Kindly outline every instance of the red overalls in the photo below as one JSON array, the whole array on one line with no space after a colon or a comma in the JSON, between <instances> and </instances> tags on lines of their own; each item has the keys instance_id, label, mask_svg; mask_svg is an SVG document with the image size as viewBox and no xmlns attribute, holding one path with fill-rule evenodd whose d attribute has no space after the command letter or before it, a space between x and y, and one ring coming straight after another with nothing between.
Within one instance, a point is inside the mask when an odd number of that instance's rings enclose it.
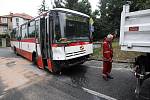
<instances>
[{"instance_id":1,"label":"red overalls","mask_svg":"<svg viewBox=\"0 0 150 100\"><path fill-rule=\"evenodd\" d=\"M104 76L108 76L110 74L112 66L112 63L113 51L111 42L107 41L106 39L106 37L103 42L103 74Z\"/></svg>"}]
</instances>

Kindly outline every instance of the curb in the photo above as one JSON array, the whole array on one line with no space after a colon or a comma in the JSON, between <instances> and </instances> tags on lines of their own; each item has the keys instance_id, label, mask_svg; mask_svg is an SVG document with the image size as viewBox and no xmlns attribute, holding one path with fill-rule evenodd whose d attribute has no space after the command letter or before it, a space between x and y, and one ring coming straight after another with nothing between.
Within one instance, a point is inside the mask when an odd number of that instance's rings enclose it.
<instances>
[{"instance_id":1,"label":"curb","mask_svg":"<svg viewBox=\"0 0 150 100\"><path fill-rule=\"evenodd\" d=\"M128 63L133 64L134 62L134 61L122 60L117 60L113 59L113 62L116 63ZM92 60L99 61L103 61L103 59L98 59L90 58L89 61Z\"/></svg>"}]
</instances>

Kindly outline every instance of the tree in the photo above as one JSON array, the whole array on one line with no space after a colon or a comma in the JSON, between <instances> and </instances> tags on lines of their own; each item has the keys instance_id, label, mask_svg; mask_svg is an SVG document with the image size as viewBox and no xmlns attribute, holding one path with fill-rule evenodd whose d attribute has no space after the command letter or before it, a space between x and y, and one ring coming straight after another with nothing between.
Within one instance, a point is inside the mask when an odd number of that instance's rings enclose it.
<instances>
[{"instance_id":1,"label":"tree","mask_svg":"<svg viewBox=\"0 0 150 100\"><path fill-rule=\"evenodd\" d=\"M100 12L100 19L96 19L96 27L100 27L99 28L99 29L97 28L95 31L98 33L95 33L101 36L107 36L105 35L111 32L113 32L117 30L119 34L120 24L120 22L121 14L123 6L126 3L123 1L128 1L126 0L99 0L99 4L98 8L99 7L98 11ZM131 1L130 7L130 11L134 11L146 9L150 8L150 0L128 0Z\"/></svg>"},{"instance_id":2,"label":"tree","mask_svg":"<svg viewBox=\"0 0 150 100\"><path fill-rule=\"evenodd\" d=\"M91 5L89 1L87 0L83 0L79 2L78 1L77 10L78 11L79 11L88 15L91 15L92 10L91 9Z\"/></svg>"},{"instance_id":3,"label":"tree","mask_svg":"<svg viewBox=\"0 0 150 100\"><path fill-rule=\"evenodd\" d=\"M116 30L119 30L120 26L120 19L122 8L123 3L122 0L100 0L100 5L99 7L101 16L100 21L101 23L100 24L102 31L103 32L107 34Z\"/></svg>"},{"instance_id":4,"label":"tree","mask_svg":"<svg viewBox=\"0 0 150 100\"><path fill-rule=\"evenodd\" d=\"M40 8L38 9L39 15L47 11L48 11L49 8L48 7L45 2L45 0L43 0Z\"/></svg>"},{"instance_id":5,"label":"tree","mask_svg":"<svg viewBox=\"0 0 150 100\"><path fill-rule=\"evenodd\" d=\"M66 4L65 2L65 8L72 9L72 10L76 10L77 9L78 1L79 0L65 0Z\"/></svg>"},{"instance_id":6,"label":"tree","mask_svg":"<svg viewBox=\"0 0 150 100\"><path fill-rule=\"evenodd\" d=\"M108 34L108 33L113 32L117 30L119 34L120 24L120 22L121 14L123 6L126 3L123 1L128 1L126 0L99 0L99 4L98 9L91 13L91 6L88 0L55 0L55 5L57 5L57 7L62 7L78 11L86 14L91 15L94 20L95 24L94 22L95 32L93 34L96 40L99 40L97 39L102 38ZM131 2L130 7L130 11L134 11L146 9L150 8L150 0L130 0ZM97 16L100 16L100 18L95 17Z\"/></svg>"},{"instance_id":7,"label":"tree","mask_svg":"<svg viewBox=\"0 0 150 100\"><path fill-rule=\"evenodd\" d=\"M130 0L131 2L131 11L135 11L139 10L150 9L150 0Z\"/></svg>"},{"instance_id":8,"label":"tree","mask_svg":"<svg viewBox=\"0 0 150 100\"><path fill-rule=\"evenodd\" d=\"M65 7L64 4L65 4L63 0L54 0L55 6L54 4L54 8L64 8Z\"/></svg>"},{"instance_id":9,"label":"tree","mask_svg":"<svg viewBox=\"0 0 150 100\"><path fill-rule=\"evenodd\" d=\"M92 10L91 12L91 6L89 1L87 0L80 0L82 1L76 0L55 0L54 3L55 3L55 7L60 8L61 7L73 10L81 12L86 14L91 15Z\"/></svg>"}]
</instances>

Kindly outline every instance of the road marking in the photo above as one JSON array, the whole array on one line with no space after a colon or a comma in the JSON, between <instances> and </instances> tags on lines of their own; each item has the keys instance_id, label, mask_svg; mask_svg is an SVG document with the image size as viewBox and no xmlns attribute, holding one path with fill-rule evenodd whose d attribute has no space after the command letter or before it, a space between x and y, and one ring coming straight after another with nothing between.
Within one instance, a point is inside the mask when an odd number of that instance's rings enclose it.
<instances>
[{"instance_id":1,"label":"road marking","mask_svg":"<svg viewBox=\"0 0 150 100\"><path fill-rule=\"evenodd\" d=\"M82 87L82 89L86 92L99 97L102 98L109 100L118 100L116 99L111 97L100 93L86 88Z\"/></svg>"}]
</instances>

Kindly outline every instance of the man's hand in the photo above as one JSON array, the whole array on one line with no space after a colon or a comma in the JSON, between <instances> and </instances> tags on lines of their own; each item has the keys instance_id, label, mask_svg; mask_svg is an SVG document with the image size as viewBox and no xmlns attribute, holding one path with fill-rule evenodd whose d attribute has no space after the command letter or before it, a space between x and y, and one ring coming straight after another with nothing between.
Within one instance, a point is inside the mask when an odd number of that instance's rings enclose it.
<instances>
[{"instance_id":1,"label":"man's hand","mask_svg":"<svg viewBox=\"0 0 150 100\"><path fill-rule=\"evenodd\" d=\"M103 61L112 62L113 62L112 58L108 58L110 59L103 59Z\"/></svg>"},{"instance_id":2,"label":"man's hand","mask_svg":"<svg viewBox=\"0 0 150 100\"><path fill-rule=\"evenodd\" d=\"M109 62L113 62L112 58L111 60L110 58Z\"/></svg>"}]
</instances>

